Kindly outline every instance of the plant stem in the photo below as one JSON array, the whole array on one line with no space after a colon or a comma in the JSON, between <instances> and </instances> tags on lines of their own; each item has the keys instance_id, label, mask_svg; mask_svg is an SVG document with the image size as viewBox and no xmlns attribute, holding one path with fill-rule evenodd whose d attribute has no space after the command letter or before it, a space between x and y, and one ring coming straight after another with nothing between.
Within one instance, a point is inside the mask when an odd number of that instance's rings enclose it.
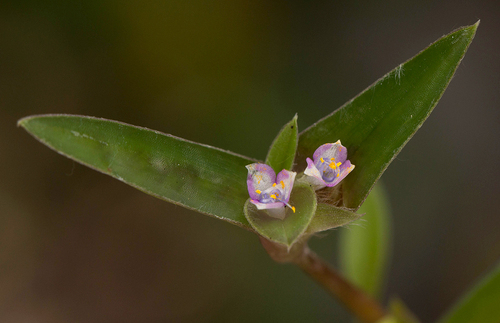
<instances>
[{"instance_id":1,"label":"plant stem","mask_svg":"<svg viewBox=\"0 0 500 323\"><path fill-rule=\"evenodd\" d=\"M373 323L378 321L387 315L378 302L358 288L353 285L344 278L333 268L320 258L305 245L302 253L291 261L299 266L302 270L308 274L340 301L362 322L367 323Z\"/></svg>"}]
</instances>

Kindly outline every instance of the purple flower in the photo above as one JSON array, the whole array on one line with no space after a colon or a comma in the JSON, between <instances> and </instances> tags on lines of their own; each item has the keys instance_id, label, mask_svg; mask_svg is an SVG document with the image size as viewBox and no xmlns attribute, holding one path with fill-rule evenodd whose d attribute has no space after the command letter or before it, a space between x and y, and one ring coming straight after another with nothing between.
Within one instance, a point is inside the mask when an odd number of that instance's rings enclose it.
<instances>
[{"instance_id":1,"label":"purple flower","mask_svg":"<svg viewBox=\"0 0 500 323\"><path fill-rule=\"evenodd\" d=\"M268 165L260 163L255 163L245 166L248 170L247 185L249 194L251 199L250 202L254 204L259 210L268 209L280 209L270 215L277 217L282 218L285 216L284 207L287 206L291 208L294 213L296 209L288 203L295 179L296 173L284 169L276 175L273 169Z\"/></svg>"},{"instance_id":2,"label":"purple flower","mask_svg":"<svg viewBox=\"0 0 500 323\"><path fill-rule=\"evenodd\" d=\"M307 177L307 181L314 185L317 190L324 187L332 187L336 185L354 169L355 165L352 165L348 159L347 161L347 149L342 145L340 140L335 143L328 143L321 146L314 152L313 157L314 161L309 158L306 159L308 165L304 173Z\"/></svg>"}]
</instances>

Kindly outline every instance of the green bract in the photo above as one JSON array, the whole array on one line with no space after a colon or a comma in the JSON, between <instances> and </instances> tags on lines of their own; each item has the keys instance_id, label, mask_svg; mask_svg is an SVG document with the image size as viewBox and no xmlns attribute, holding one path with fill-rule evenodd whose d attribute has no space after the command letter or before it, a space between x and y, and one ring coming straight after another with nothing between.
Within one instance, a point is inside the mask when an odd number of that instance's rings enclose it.
<instances>
[{"instance_id":1,"label":"green bract","mask_svg":"<svg viewBox=\"0 0 500 323\"><path fill-rule=\"evenodd\" d=\"M289 203L295 207L296 211L294 213L290 208L286 208L286 216L283 220L272 217L267 214L265 210L258 210L253 204L248 201L245 205L245 214L248 221L257 232L262 236L273 241L290 247L298 240L308 227L313 217L316 210L316 196L311 186L298 184L294 186Z\"/></svg>"},{"instance_id":2,"label":"green bract","mask_svg":"<svg viewBox=\"0 0 500 323\"><path fill-rule=\"evenodd\" d=\"M267 155L265 163L269 165L277 172L281 171L282 169L291 170L292 168L296 152L298 141L298 134L297 115L295 115L293 119L282 128L273 142Z\"/></svg>"}]
</instances>

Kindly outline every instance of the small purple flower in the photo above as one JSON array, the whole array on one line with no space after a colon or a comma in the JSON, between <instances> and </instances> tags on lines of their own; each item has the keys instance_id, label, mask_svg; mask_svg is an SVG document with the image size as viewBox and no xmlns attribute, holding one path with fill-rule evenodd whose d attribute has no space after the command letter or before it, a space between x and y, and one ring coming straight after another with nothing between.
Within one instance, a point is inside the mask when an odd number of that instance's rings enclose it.
<instances>
[{"instance_id":1,"label":"small purple flower","mask_svg":"<svg viewBox=\"0 0 500 323\"><path fill-rule=\"evenodd\" d=\"M296 173L284 169L276 175L273 169L268 165L260 163L255 163L245 166L248 170L247 185L249 194L251 199L250 202L254 204L259 210L268 209L279 209L281 210L272 216L283 218L285 214L284 207L287 206L291 208L294 213L296 209L288 203L295 179Z\"/></svg>"},{"instance_id":2,"label":"small purple flower","mask_svg":"<svg viewBox=\"0 0 500 323\"><path fill-rule=\"evenodd\" d=\"M328 143L321 146L314 152L313 157L314 161L309 158L306 159L308 165L303 174L308 175L307 180L318 189L325 187L332 187L336 185L354 169L355 165L352 165L348 159L347 161L347 150L341 143L339 139L336 143Z\"/></svg>"}]
</instances>

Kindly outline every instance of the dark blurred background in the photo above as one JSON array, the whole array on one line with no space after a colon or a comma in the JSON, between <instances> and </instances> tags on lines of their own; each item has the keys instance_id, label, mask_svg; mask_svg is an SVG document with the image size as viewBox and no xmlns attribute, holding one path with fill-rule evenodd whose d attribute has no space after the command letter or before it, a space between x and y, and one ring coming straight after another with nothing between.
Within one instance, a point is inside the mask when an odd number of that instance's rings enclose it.
<instances>
[{"instance_id":1,"label":"dark blurred background","mask_svg":"<svg viewBox=\"0 0 500 323\"><path fill-rule=\"evenodd\" d=\"M104 117L158 130L261 159L278 130L298 112L301 130L334 110L375 81L443 35L459 27L481 21L476 38L436 110L383 175L393 211L393 252L386 295L399 295L425 323L436 319L476 280L500 259L499 139L500 105L500 3L496 1L407 1L365 2L305 1L56 1L20 1L0 2L0 322L350 322L350 316L318 286L293 266L274 264L261 247L256 236L237 227L155 199L109 177L86 168L49 150L15 125L18 119L31 114L66 113ZM335 264L337 230L312 241L312 247Z\"/></svg>"}]
</instances>

